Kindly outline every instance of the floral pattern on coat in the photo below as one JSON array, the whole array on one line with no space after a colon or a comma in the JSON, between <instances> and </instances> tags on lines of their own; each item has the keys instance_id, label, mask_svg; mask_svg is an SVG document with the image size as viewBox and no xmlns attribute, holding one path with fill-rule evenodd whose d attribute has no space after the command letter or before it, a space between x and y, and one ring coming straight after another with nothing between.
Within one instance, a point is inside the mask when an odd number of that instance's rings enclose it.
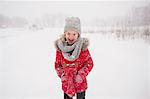
<instances>
[{"instance_id":1,"label":"floral pattern on coat","mask_svg":"<svg viewBox=\"0 0 150 99\"><path fill-rule=\"evenodd\" d=\"M87 81L86 77L92 69L93 67L93 61L89 52L88 48L86 49L81 51L81 52L78 58L74 61L69 61L64 58L60 50L56 50L56 54L55 69L58 75L61 79L62 85L62 89L68 96L73 97L75 94L76 93L82 92L86 90L88 88Z\"/></svg>"}]
</instances>

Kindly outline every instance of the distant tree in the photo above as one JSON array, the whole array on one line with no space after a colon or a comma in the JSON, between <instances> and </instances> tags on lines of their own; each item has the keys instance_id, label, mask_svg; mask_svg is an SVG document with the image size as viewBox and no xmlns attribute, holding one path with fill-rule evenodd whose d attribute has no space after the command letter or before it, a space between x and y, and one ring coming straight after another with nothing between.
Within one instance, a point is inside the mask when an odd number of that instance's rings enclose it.
<instances>
[{"instance_id":1,"label":"distant tree","mask_svg":"<svg viewBox=\"0 0 150 99\"><path fill-rule=\"evenodd\" d=\"M19 17L14 17L10 19L10 26L13 27L17 27L18 28L26 26L28 23L28 22L25 18Z\"/></svg>"},{"instance_id":2,"label":"distant tree","mask_svg":"<svg viewBox=\"0 0 150 99\"><path fill-rule=\"evenodd\" d=\"M6 28L7 27L6 22L7 19L4 15L0 14L0 28Z\"/></svg>"}]
</instances>

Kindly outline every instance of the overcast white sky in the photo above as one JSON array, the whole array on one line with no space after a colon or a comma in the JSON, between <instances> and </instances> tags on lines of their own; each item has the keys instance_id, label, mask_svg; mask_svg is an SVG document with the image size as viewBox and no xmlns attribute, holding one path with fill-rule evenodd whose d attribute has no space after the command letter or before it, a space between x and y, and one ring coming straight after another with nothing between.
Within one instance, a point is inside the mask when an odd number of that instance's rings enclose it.
<instances>
[{"instance_id":1,"label":"overcast white sky","mask_svg":"<svg viewBox=\"0 0 150 99\"><path fill-rule=\"evenodd\" d=\"M72 2L64 1L55 1L57 2L51 1L38 1L32 0L34 1L20 1L22 2L16 1L12 1L14 2L8 1L0 1L0 14L4 14L4 15L12 17L13 16L19 16L24 17L28 19L32 19L36 17L40 17L44 14L46 13L53 14L57 14L59 13L71 15L80 17L81 19L88 18L96 18L94 17L104 18L123 15L132 7L130 6L143 6L141 5L145 4L146 0L135 0L127 1L123 0L113 1L114 0L106 1L70 1Z\"/></svg>"}]
</instances>

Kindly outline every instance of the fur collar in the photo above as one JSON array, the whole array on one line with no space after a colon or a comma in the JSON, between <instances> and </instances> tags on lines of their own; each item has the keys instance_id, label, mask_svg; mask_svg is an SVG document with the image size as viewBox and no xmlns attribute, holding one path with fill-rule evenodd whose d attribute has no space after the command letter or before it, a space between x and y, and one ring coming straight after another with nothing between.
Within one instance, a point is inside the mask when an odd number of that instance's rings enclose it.
<instances>
[{"instance_id":1,"label":"fur collar","mask_svg":"<svg viewBox=\"0 0 150 99\"><path fill-rule=\"evenodd\" d=\"M82 47L82 51L83 51L88 48L89 44L89 39L87 38L83 38L84 40ZM65 41L64 37L60 37L62 38L57 39L54 43L56 49L59 50L58 45L57 44L58 40L62 40L62 42L66 42Z\"/></svg>"}]
</instances>

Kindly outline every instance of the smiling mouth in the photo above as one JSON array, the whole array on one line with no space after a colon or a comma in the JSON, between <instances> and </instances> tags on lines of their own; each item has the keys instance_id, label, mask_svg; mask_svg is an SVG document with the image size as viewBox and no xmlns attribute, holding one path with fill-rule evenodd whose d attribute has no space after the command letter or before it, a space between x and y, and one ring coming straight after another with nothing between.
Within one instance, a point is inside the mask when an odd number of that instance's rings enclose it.
<instances>
[{"instance_id":1,"label":"smiling mouth","mask_svg":"<svg viewBox=\"0 0 150 99\"><path fill-rule=\"evenodd\" d=\"M69 38L69 42L73 42L75 40L70 40Z\"/></svg>"},{"instance_id":2,"label":"smiling mouth","mask_svg":"<svg viewBox=\"0 0 150 99\"><path fill-rule=\"evenodd\" d=\"M68 43L73 43L75 41L73 40L69 40L68 38Z\"/></svg>"}]
</instances>

